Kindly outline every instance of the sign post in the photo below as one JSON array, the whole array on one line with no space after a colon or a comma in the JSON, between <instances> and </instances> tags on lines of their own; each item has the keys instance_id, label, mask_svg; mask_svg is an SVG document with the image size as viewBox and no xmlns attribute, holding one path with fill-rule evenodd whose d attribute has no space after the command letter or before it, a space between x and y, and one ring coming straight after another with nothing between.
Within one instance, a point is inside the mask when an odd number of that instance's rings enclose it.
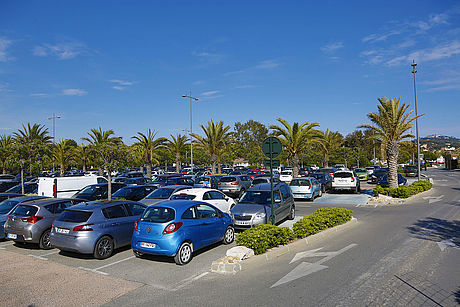
<instances>
[{"instance_id":1,"label":"sign post","mask_svg":"<svg viewBox=\"0 0 460 307\"><path fill-rule=\"evenodd\" d=\"M270 182L271 198L270 196L271 204L271 221L274 226L275 223L274 199L273 186L273 169L274 165L279 166L279 160L274 160L274 158L278 157L282 151L282 145L279 139L275 137L268 137L263 141L262 148L264 155L270 159L265 161L264 165L269 164L270 170ZM267 219L268 222L268 216Z\"/></svg>"}]
</instances>

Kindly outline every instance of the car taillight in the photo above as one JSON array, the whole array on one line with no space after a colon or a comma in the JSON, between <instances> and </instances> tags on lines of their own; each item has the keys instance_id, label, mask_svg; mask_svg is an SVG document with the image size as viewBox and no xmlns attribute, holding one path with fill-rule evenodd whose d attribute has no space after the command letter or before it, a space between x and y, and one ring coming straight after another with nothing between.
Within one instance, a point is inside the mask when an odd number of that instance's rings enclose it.
<instances>
[{"instance_id":1,"label":"car taillight","mask_svg":"<svg viewBox=\"0 0 460 307\"><path fill-rule=\"evenodd\" d=\"M137 231L138 231L138 224L139 220L136 220L134 224L134 230Z\"/></svg>"},{"instance_id":2,"label":"car taillight","mask_svg":"<svg viewBox=\"0 0 460 307\"><path fill-rule=\"evenodd\" d=\"M25 222L34 224L44 218L40 216L32 216L25 218L21 218L22 221Z\"/></svg>"},{"instance_id":3,"label":"car taillight","mask_svg":"<svg viewBox=\"0 0 460 307\"><path fill-rule=\"evenodd\" d=\"M166 226L163 232L164 235L172 233L178 230L183 224L182 222L173 222Z\"/></svg>"},{"instance_id":4,"label":"car taillight","mask_svg":"<svg viewBox=\"0 0 460 307\"><path fill-rule=\"evenodd\" d=\"M93 224L88 224L84 225L76 226L73 228L73 231L93 231L93 228L92 230L91 225L95 225Z\"/></svg>"},{"instance_id":5,"label":"car taillight","mask_svg":"<svg viewBox=\"0 0 460 307\"><path fill-rule=\"evenodd\" d=\"M221 185L221 182L218 182L218 185Z\"/></svg>"},{"instance_id":6,"label":"car taillight","mask_svg":"<svg viewBox=\"0 0 460 307\"><path fill-rule=\"evenodd\" d=\"M238 185L238 182L232 182L231 185Z\"/></svg>"},{"instance_id":7,"label":"car taillight","mask_svg":"<svg viewBox=\"0 0 460 307\"><path fill-rule=\"evenodd\" d=\"M351 177L351 182L354 182L354 177Z\"/></svg>"}]
</instances>

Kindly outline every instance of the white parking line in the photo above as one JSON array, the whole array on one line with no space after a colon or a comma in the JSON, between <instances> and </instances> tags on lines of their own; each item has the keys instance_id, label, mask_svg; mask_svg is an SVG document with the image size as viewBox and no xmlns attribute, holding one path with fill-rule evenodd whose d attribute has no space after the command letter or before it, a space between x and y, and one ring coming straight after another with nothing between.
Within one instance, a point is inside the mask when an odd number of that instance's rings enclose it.
<instances>
[{"instance_id":1,"label":"white parking line","mask_svg":"<svg viewBox=\"0 0 460 307\"><path fill-rule=\"evenodd\" d=\"M5 246L13 245L15 243L14 241L10 241L8 242L7 242L3 244L0 245L0 249L4 250L6 249Z\"/></svg>"},{"instance_id":2,"label":"white parking line","mask_svg":"<svg viewBox=\"0 0 460 307\"><path fill-rule=\"evenodd\" d=\"M185 279L182 284L181 284L175 288L174 289L173 291L175 291L179 290L195 281L209 274L209 272L205 272L201 274L200 275Z\"/></svg>"},{"instance_id":3,"label":"white parking line","mask_svg":"<svg viewBox=\"0 0 460 307\"><path fill-rule=\"evenodd\" d=\"M110 263L106 265L93 269L83 267L79 267L79 269L81 269L104 275L110 275L107 273L99 271L101 269L117 264L131 259L135 257L136 256L132 256L130 257L116 261L112 263Z\"/></svg>"},{"instance_id":4,"label":"white parking line","mask_svg":"<svg viewBox=\"0 0 460 307\"><path fill-rule=\"evenodd\" d=\"M47 261L49 259L44 256L47 256L59 253L60 252L59 250L57 251L50 252L42 255L37 255L29 254L28 256L43 260Z\"/></svg>"}]
</instances>

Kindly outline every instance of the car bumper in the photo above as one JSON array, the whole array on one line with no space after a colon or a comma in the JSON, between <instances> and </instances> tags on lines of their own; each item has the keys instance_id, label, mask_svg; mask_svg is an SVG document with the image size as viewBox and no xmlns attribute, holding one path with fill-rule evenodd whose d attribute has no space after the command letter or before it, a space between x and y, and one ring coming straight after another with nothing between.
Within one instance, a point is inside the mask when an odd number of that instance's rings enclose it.
<instances>
[{"instance_id":1,"label":"car bumper","mask_svg":"<svg viewBox=\"0 0 460 307\"><path fill-rule=\"evenodd\" d=\"M72 236L57 234L53 232L50 235L50 241L52 246L61 250L81 253L84 254L90 254L94 252L94 247L98 237L94 236Z\"/></svg>"},{"instance_id":2,"label":"car bumper","mask_svg":"<svg viewBox=\"0 0 460 307\"><path fill-rule=\"evenodd\" d=\"M18 230L13 228L7 227L4 230L5 239L10 240L17 242L32 243L39 243L40 237L40 233L34 231L30 229L24 229ZM12 238L8 236L10 235L15 235L16 237L17 238Z\"/></svg>"},{"instance_id":3,"label":"car bumper","mask_svg":"<svg viewBox=\"0 0 460 307\"><path fill-rule=\"evenodd\" d=\"M185 239L180 236L173 236L165 235L160 238L153 238L146 236L142 236L134 234L131 240L131 246L134 251L137 251L142 253L154 255L175 256L180 246ZM143 247L141 243L149 243L156 245L153 247Z\"/></svg>"},{"instance_id":4,"label":"car bumper","mask_svg":"<svg viewBox=\"0 0 460 307\"><path fill-rule=\"evenodd\" d=\"M302 193L298 192L300 193L293 193L294 200L295 199L312 199L313 197L313 193Z\"/></svg>"},{"instance_id":5,"label":"car bumper","mask_svg":"<svg viewBox=\"0 0 460 307\"><path fill-rule=\"evenodd\" d=\"M245 221L235 220L235 221L234 225L235 229L248 229L261 224L266 224L266 223L265 219L256 219L258 220L253 220Z\"/></svg>"}]
</instances>

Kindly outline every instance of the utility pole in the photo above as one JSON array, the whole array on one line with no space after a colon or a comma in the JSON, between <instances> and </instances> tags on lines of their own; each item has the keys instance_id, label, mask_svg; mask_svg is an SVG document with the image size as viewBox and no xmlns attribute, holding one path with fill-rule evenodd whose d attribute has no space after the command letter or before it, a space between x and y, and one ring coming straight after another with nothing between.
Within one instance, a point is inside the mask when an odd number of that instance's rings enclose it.
<instances>
[{"instance_id":1,"label":"utility pole","mask_svg":"<svg viewBox=\"0 0 460 307\"><path fill-rule=\"evenodd\" d=\"M193 150L192 131L192 101L197 101L200 99L198 98L192 97L192 93L191 90L189 95L182 95L182 97L186 98L190 98L190 139L191 153L190 157L191 161L191 171L193 174Z\"/></svg>"},{"instance_id":2,"label":"utility pole","mask_svg":"<svg viewBox=\"0 0 460 307\"><path fill-rule=\"evenodd\" d=\"M417 65L413 59L413 63L411 65L413 68L412 72L414 77L414 89L415 105L416 125L416 129L417 149L417 166L418 170L417 172L418 176L418 180L420 180L421 165L420 164L420 144L419 135L418 116L417 98L416 83L416 74L417 72L416 67Z\"/></svg>"},{"instance_id":3,"label":"utility pole","mask_svg":"<svg viewBox=\"0 0 460 307\"><path fill-rule=\"evenodd\" d=\"M48 118L48 120L52 120L52 126L53 140L53 144L56 144L55 139L55 119L59 119L62 117L55 115L53 112L53 116ZM55 165L53 161L53 173L55 170Z\"/></svg>"}]
</instances>

